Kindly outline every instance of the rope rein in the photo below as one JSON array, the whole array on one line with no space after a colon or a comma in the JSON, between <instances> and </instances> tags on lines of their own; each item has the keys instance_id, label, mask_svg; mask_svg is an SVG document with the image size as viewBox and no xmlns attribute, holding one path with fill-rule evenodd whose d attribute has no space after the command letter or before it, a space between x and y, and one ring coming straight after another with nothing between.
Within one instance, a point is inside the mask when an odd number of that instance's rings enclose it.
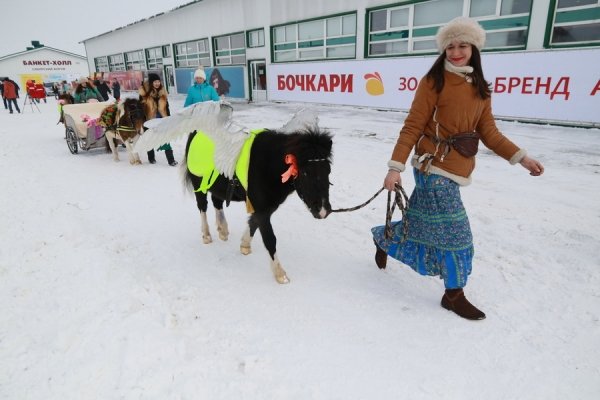
<instances>
[{"instance_id":1,"label":"rope rein","mask_svg":"<svg viewBox=\"0 0 600 400\"><path fill-rule=\"evenodd\" d=\"M395 194L393 203L391 198L392 192L388 190L386 211L385 232L385 238L390 240L393 236L393 229L391 221L392 219L393 213L396 207L401 211L402 217L401 222L403 225L402 241L406 240L408 233L408 225L406 217L408 209L408 197L402 186L396 183L394 191ZM385 188L382 187L369 199L365 202L357 206L349 208L337 209L331 211L332 213L337 212L349 212L357 210L366 206L380 194Z\"/></svg>"},{"instance_id":2,"label":"rope rein","mask_svg":"<svg viewBox=\"0 0 600 400\"><path fill-rule=\"evenodd\" d=\"M373 200L386 188L383 187L377 191L372 197L365 202L357 206L349 208L337 209L331 211L332 213L337 212L349 212L357 210L364 207L370 203Z\"/></svg>"}]
</instances>

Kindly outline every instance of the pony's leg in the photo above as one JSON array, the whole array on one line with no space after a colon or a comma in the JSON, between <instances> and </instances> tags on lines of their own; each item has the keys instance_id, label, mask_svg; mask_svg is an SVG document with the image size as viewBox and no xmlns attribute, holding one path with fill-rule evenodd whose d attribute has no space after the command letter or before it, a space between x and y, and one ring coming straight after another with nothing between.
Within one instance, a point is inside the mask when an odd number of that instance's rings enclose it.
<instances>
[{"instance_id":1,"label":"pony's leg","mask_svg":"<svg viewBox=\"0 0 600 400\"><path fill-rule=\"evenodd\" d=\"M118 151L114 143L115 135L116 134L112 131L108 130L105 133L106 139L110 147L111 151L113 155L113 161L117 162L120 161L118 155Z\"/></svg>"},{"instance_id":2,"label":"pony's leg","mask_svg":"<svg viewBox=\"0 0 600 400\"><path fill-rule=\"evenodd\" d=\"M208 223L207 216L206 212L201 211L200 213L201 217L201 224L203 243L206 244L212 243L212 239L209 228Z\"/></svg>"},{"instance_id":3,"label":"pony's leg","mask_svg":"<svg viewBox=\"0 0 600 400\"><path fill-rule=\"evenodd\" d=\"M289 283L289 279L278 258L276 252L276 238L270 220L270 214L267 217L257 218L258 222L258 227L260 231L263 242L271 258L271 264L270 262L271 269L275 278L278 283L283 284ZM251 220L256 217L256 213L252 215Z\"/></svg>"},{"instance_id":4,"label":"pony's leg","mask_svg":"<svg viewBox=\"0 0 600 400\"><path fill-rule=\"evenodd\" d=\"M216 215L216 222L218 234L220 239L224 241L228 240L229 233L227 220L226 220L223 208L223 200L217 198L213 195L211 195L212 202L215 209Z\"/></svg>"},{"instance_id":5,"label":"pony's leg","mask_svg":"<svg viewBox=\"0 0 600 400\"><path fill-rule=\"evenodd\" d=\"M201 226L203 243L208 244L212 242L212 238L210 232L206 213L208 205L207 198L207 194L200 192L195 192L195 194L198 210L199 208L201 219Z\"/></svg>"},{"instance_id":6,"label":"pony's leg","mask_svg":"<svg viewBox=\"0 0 600 400\"><path fill-rule=\"evenodd\" d=\"M135 164L137 164L141 165L142 163L141 159L140 158L139 153L133 152L133 148L134 148L136 143L140 136L138 133L133 139L132 143L130 143L130 144L132 148L132 154L134 158L135 162Z\"/></svg>"},{"instance_id":7,"label":"pony's leg","mask_svg":"<svg viewBox=\"0 0 600 400\"><path fill-rule=\"evenodd\" d=\"M275 278L278 283L282 284L286 284L290 282L289 278L287 276L286 271L282 268L277 256L276 253L275 253L271 261L271 268Z\"/></svg>"},{"instance_id":8,"label":"pony's leg","mask_svg":"<svg viewBox=\"0 0 600 400\"><path fill-rule=\"evenodd\" d=\"M248 225L242 237L240 246L240 250L242 254L247 255L251 253L251 242L258 226L257 222L253 217L254 213L248 220Z\"/></svg>"},{"instance_id":9,"label":"pony's leg","mask_svg":"<svg viewBox=\"0 0 600 400\"><path fill-rule=\"evenodd\" d=\"M127 139L122 141L125 145L129 158L130 164L134 165L138 164L137 165L141 164L141 161L139 160L139 156L136 160L135 154L133 150L133 148L130 142Z\"/></svg>"}]
</instances>

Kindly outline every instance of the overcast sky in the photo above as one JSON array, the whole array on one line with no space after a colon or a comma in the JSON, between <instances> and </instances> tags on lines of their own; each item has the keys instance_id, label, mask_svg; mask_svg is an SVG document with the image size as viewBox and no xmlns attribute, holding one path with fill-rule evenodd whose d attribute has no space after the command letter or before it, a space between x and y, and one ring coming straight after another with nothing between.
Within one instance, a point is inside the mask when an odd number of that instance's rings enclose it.
<instances>
[{"instance_id":1,"label":"overcast sky","mask_svg":"<svg viewBox=\"0 0 600 400\"><path fill-rule=\"evenodd\" d=\"M2 35L0 39L0 57L26 50L33 40L37 40L46 46L78 54L85 55L85 49L81 41L162 12L166 12L184 4L189 3L193 0L103 0L99 1L81 0L2 0Z\"/></svg>"}]
</instances>

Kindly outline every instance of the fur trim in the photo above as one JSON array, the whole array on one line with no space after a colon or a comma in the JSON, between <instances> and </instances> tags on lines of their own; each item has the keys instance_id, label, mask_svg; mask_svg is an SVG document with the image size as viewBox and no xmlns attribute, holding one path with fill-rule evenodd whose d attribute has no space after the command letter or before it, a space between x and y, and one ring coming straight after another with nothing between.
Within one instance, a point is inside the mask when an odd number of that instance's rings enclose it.
<instances>
[{"instance_id":1,"label":"fur trim","mask_svg":"<svg viewBox=\"0 0 600 400\"><path fill-rule=\"evenodd\" d=\"M439 52L443 53L450 43L456 40L474 45L477 49L481 50L484 46L485 43L486 33L482 26L476 21L470 18L464 17L457 17L446 24L439 29L436 36L436 40Z\"/></svg>"},{"instance_id":2,"label":"fur trim","mask_svg":"<svg viewBox=\"0 0 600 400\"><path fill-rule=\"evenodd\" d=\"M523 158L527 155L527 151L525 149L521 149L518 151L510 158L509 163L512 165L514 165L522 161Z\"/></svg>"},{"instance_id":3,"label":"fur trim","mask_svg":"<svg viewBox=\"0 0 600 400\"><path fill-rule=\"evenodd\" d=\"M455 182L460 186L466 186L472 183L472 178L470 174L467 178L454 174L453 174L433 165L429 166L429 174L435 174L440 175L450 179ZM422 165L418 160L420 156L414 155L411 160L411 164L414 168L421 169Z\"/></svg>"},{"instance_id":4,"label":"fur trim","mask_svg":"<svg viewBox=\"0 0 600 400\"><path fill-rule=\"evenodd\" d=\"M391 170L398 172L403 172L405 169L405 164L397 161L391 160L389 160L387 164L387 165L390 171Z\"/></svg>"}]
</instances>

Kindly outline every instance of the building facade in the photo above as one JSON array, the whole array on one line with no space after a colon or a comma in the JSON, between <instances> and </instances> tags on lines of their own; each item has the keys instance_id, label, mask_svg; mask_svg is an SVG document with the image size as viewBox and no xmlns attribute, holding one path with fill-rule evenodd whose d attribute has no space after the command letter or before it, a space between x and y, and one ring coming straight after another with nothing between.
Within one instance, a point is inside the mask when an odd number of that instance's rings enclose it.
<instances>
[{"instance_id":1,"label":"building facade","mask_svg":"<svg viewBox=\"0 0 600 400\"><path fill-rule=\"evenodd\" d=\"M47 84L66 80L69 82L76 81L79 77L88 75L89 69L88 63L86 57L72 53L49 47L42 46L40 47L35 47L25 51L0 57L0 78L8 77L17 82L23 89L27 80L33 80Z\"/></svg>"},{"instance_id":2,"label":"building facade","mask_svg":"<svg viewBox=\"0 0 600 400\"><path fill-rule=\"evenodd\" d=\"M435 34L440 26L457 16L469 16L479 21L486 31L487 39L483 54L486 77L494 87L495 111L501 116L527 120L557 121L594 126L600 124L598 115L600 92L599 77L594 67L600 57L600 0L411 0L405 1L365 0L202 0L185 4L175 9L84 40L90 72L117 74L158 72L163 75L170 92L185 93L191 84L194 70L200 66L204 67L209 81L222 96L256 101L273 100L359 105L408 110L416 84L437 56Z\"/></svg>"}]
</instances>

